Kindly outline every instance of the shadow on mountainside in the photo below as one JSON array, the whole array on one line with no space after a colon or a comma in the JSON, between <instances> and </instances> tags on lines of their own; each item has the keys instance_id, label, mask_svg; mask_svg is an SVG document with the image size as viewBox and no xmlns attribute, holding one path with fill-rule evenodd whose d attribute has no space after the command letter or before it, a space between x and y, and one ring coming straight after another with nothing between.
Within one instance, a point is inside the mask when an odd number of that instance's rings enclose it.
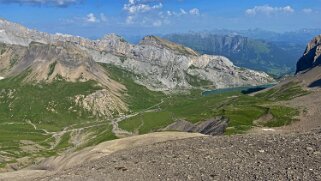
<instances>
[{"instance_id":1,"label":"shadow on mountainside","mask_svg":"<svg viewBox=\"0 0 321 181\"><path fill-rule=\"evenodd\" d=\"M308 87L311 88L317 88L317 87L321 88L321 79L320 79L318 80L317 80L311 83Z\"/></svg>"}]
</instances>

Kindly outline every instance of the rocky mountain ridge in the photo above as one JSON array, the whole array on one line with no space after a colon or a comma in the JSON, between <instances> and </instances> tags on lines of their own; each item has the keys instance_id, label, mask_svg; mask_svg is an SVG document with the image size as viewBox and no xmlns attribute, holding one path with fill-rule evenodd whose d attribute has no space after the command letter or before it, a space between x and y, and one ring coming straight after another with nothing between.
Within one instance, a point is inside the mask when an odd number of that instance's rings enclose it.
<instances>
[{"instance_id":1,"label":"rocky mountain ridge","mask_svg":"<svg viewBox=\"0 0 321 181\"><path fill-rule=\"evenodd\" d=\"M121 98L122 96L122 92L127 89L125 86L109 78L106 70L94 61L91 56L74 44L66 42L58 42L55 44L46 44L35 42L31 42L27 47L18 45L14 45L0 44L0 49L1 53L0 58L0 72L3 77L14 77L22 75L24 83L50 83L56 80L61 80L69 82L81 82L92 81L96 82L98 91L88 95L80 95L73 98L77 104L89 111L98 116L103 116L112 117L115 113L119 114L127 111L127 106ZM100 100L98 99L104 96L104 100Z\"/></svg>"},{"instance_id":2,"label":"rocky mountain ridge","mask_svg":"<svg viewBox=\"0 0 321 181\"><path fill-rule=\"evenodd\" d=\"M9 44L16 44L24 46L28 45L33 41L49 44L53 44L61 41L66 42L70 42L77 45L91 55L95 61L115 65L130 71L137 75L137 82L153 90L161 90L188 89L197 86L209 86L213 88L219 88L240 86L249 85L256 85L270 83L273 79L264 73L241 68L235 66L227 58L220 56L214 56L204 55L200 56L194 51L190 49L153 36L145 37L138 46L130 44L120 37L114 34L108 35L99 40L92 41L81 37L57 34L52 35L28 29L20 25L3 20L0 20L0 41Z\"/></svg>"},{"instance_id":3,"label":"rocky mountain ridge","mask_svg":"<svg viewBox=\"0 0 321 181\"><path fill-rule=\"evenodd\" d=\"M298 73L302 71L310 69L317 66L321 64L321 35L317 35L319 36L314 37L308 44L305 51L303 56L300 59L297 64L297 68L296 72Z\"/></svg>"},{"instance_id":4,"label":"rocky mountain ridge","mask_svg":"<svg viewBox=\"0 0 321 181\"><path fill-rule=\"evenodd\" d=\"M155 43L154 40L143 40L140 44L135 46L124 43L119 38L118 42L112 39L110 44L113 45L112 42L123 46L111 46L112 47L117 47L118 51L109 53L99 52L93 49L87 49L96 61L115 65L139 75L139 83L144 85L153 90L167 90L191 88L202 81L203 86L211 86L216 88L231 87L245 85L253 85L264 84L273 81L267 74L250 70L240 68L233 65L227 58L220 56L207 56L209 55L196 56L194 52L189 49L185 48L173 51L173 47L150 46ZM190 51L189 53L181 54L176 51Z\"/></svg>"}]
</instances>

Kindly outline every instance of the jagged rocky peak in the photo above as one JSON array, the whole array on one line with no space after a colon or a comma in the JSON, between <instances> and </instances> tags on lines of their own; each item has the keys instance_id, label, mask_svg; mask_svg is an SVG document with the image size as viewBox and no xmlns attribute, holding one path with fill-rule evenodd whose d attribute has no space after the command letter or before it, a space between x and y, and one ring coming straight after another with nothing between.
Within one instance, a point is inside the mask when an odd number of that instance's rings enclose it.
<instances>
[{"instance_id":1,"label":"jagged rocky peak","mask_svg":"<svg viewBox=\"0 0 321 181\"><path fill-rule=\"evenodd\" d=\"M306 54L310 51L317 46L320 46L321 44L321 34L315 37L308 43L307 48L304 54Z\"/></svg>"},{"instance_id":2,"label":"jagged rocky peak","mask_svg":"<svg viewBox=\"0 0 321 181\"><path fill-rule=\"evenodd\" d=\"M112 53L118 55L127 55L129 50L132 49L133 45L129 44L125 39L118 35L114 34L107 34L109 35L105 35L102 39L95 41L96 47L97 49L101 51L105 51L109 53Z\"/></svg>"},{"instance_id":3,"label":"jagged rocky peak","mask_svg":"<svg viewBox=\"0 0 321 181\"><path fill-rule=\"evenodd\" d=\"M303 56L300 58L297 64L297 68L296 73L297 73L310 69L319 65L321 65L321 35L318 35L309 42Z\"/></svg>"},{"instance_id":4,"label":"jagged rocky peak","mask_svg":"<svg viewBox=\"0 0 321 181\"><path fill-rule=\"evenodd\" d=\"M104 36L101 40L104 41L104 40L107 41L114 41L127 42L124 38L119 35L118 35L114 33L110 33L112 34L108 34Z\"/></svg>"},{"instance_id":5,"label":"jagged rocky peak","mask_svg":"<svg viewBox=\"0 0 321 181\"><path fill-rule=\"evenodd\" d=\"M10 22L6 20L1 20L0 23L0 41L4 43L11 44L26 46L27 46L33 41L35 41L43 43L47 43L52 39L50 35L46 33L40 32L36 30L29 29L19 24Z\"/></svg>"},{"instance_id":6,"label":"jagged rocky peak","mask_svg":"<svg viewBox=\"0 0 321 181\"><path fill-rule=\"evenodd\" d=\"M223 56L217 56L209 55L203 54L205 55L199 56L201 57L197 59L193 59L192 63L189 67L194 66L201 68L204 68L210 64L214 65L216 68L221 67L235 68L236 66L227 58Z\"/></svg>"},{"instance_id":7,"label":"jagged rocky peak","mask_svg":"<svg viewBox=\"0 0 321 181\"><path fill-rule=\"evenodd\" d=\"M146 46L152 46L160 48L164 48L169 49L176 52L178 54L187 55L198 56L199 54L195 51L190 48L186 47L182 46L184 45L177 44L161 38L154 36L146 36L140 41L139 45Z\"/></svg>"},{"instance_id":8,"label":"jagged rocky peak","mask_svg":"<svg viewBox=\"0 0 321 181\"><path fill-rule=\"evenodd\" d=\"M0 18L0 28L3 28L1 29L12 27L10 28L15 27L19 27L24 28L20 25L12 22L10 22L4 19Z\"/></svg>"}]
</instances>

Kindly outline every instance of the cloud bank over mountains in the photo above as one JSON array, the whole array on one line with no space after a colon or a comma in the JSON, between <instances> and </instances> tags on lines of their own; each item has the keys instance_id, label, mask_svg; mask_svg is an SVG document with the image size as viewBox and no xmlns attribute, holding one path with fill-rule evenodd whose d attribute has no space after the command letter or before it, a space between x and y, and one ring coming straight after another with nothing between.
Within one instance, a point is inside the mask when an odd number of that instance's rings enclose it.
<instances>
[{"instance_id":1,"label":"cloud bank over mountains","mask_svg":"<svg viewBox=\"0 0 321 181\"><path fill-rule=\"evenodd\" d=\"M169 24L171 23L171 19L175 17L186 16L197 16L201 14L199 9L198 8L194 8L187 10L180 8L176 11L164 9L164 4L167 1L163 0L128 0L128 2L124 4L123 9L127 14L126 21L125 21L127 25L131 25L138 24L142 26L152 26L157 27L161 26L165 24Z\"/></svg>"},{"instance_id":2,"label":"cloud bank over mountains","mask_svg":"<svg viewBox=\"0 0 321 181\"><path fill-rule=\"evenodd\" d=\"M289 5L282 7L275 7L268 5L264 5L262 6L256 6L253 8L248 9L244 12L249 15L257 15L259 14L270 15L278 13L286 13L286 14L290 13L294 13L296 11Z\"/></svg>"}]
</instances>

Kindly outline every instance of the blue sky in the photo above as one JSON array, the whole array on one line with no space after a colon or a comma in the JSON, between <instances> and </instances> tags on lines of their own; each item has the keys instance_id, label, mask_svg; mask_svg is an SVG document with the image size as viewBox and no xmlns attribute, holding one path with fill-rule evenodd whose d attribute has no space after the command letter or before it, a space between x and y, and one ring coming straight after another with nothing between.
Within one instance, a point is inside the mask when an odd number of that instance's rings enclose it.
<instances>
[{"instance_id":1,"label":"blue sky","mask_svg":"<svg viewBox=\"0 0 321 181\"><path fill-rule=\"evenodd\" d=\"M123 35L162 34L176 32L198 31L216 29L233 29L237 30L257 28L276 31L291 31L304 28L321 28L321 0L0 0L0 17L13 21L38 30L53 33L63 33L83 36L91 38L98 38L108 33L115 33Z\"/></svg>"}]
</instances>

